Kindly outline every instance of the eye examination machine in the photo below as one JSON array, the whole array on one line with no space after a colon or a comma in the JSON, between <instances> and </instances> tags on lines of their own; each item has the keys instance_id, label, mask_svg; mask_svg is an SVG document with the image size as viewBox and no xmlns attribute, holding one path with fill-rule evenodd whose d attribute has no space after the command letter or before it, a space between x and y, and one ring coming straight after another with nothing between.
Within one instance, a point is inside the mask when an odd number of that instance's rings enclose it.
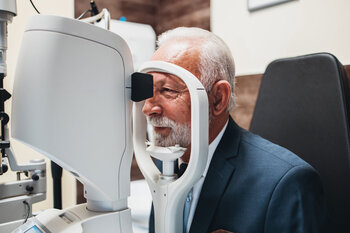
<instances>
[{"instance_id":1,"label":"eye examination machine","mask_svg":"<svg viewBox=\"0 0 350 233\"><path fill-rule=\"evenodd\" d=\"M187 194L203 173L207 162L208 146L208 103L206 91L196 77L184 69L170 63L155 61L145 63L134 73L131 53L125 41L115 33L108 31L109 16L107 11L102 11L100 16L105 17L106 29L88 23L97 18L86 20L79 20L47 15L38 15L31 18L27 25L17 62L12 97L11 130L11 141L3 116L1 122L1 141L2 161L8 161L12 171L29 171L29 179L15 183L0 186L0 219L5 218L9 213L1 208L10 202L3 193L18 192L9 196L22 206L24 200L29 204L45 199L46 191L45 164L44 160L36 160L24 165L17 164L10 142L16 140L30 147L44 155L74 175L84 186L84 193L87 203L70 207L64 210L48 209L35 216L30 218L22 225L24 218L21 213L18 218L12 217L0 223L0 232L31 233L77 232L92 233L101 232L128 233L132 232L131 212L126 201L130 193L130 172L133 153L150 189L155 209L155 229L157 233L177 233L183 230L183 210ZM191 97L191 158L186 172L179 179L174 172L174 163L186 150L176 145L169 147L159 147L146 140L147 121L142 112L143 101L153 96L153 78L147 72L161 72L175 75L182 79L188 87ZM152 158L162 160L163 170L159 171ZM9 231L6 222L15 221L18 226ZM20 195L18 186L23 189L24 197ZM14 3L12 15L16 15ZM2 41L7 36L2 34ZM0 4L3 9L8 6Z\"/></svg>"}]
</instances>

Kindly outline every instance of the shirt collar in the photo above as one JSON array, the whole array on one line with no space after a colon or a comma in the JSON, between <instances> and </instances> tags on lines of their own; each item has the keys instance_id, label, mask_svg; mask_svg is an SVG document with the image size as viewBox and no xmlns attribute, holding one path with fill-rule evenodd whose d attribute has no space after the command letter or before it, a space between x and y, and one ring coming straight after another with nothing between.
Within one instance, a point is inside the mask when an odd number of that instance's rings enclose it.
<instances>
[{"instance_id":1,"label":"shirt collar","mask_svg":"<svg viewBox=\"0 0 350 233\"><path fill-rule=\"evenodd\" d=\"M211 161L215 151L227 127L229 120L227 120L227 121L222 129L213 141L209 144L208 151L208 155L206 167L202 176L203 177L205 177L208 171L209 167ZM181 157L178 161L178 164L180 168L180 164L184 162L182 161Z\"/></svg>"},{"instance_id":2,"label":"shirt collar","mask_svg":"<svg viewBox=\"0 0 350 233\"><path fill-rule=\"evenodd\" d=\"M209 167L211 161L215 151L226 129L228 124L228 119L224 126L220 132L216 137L210 144L208 150L208 157L206 167L203 174L203 177L205 177L208 171Z\"/></svg>"}]
</instances>

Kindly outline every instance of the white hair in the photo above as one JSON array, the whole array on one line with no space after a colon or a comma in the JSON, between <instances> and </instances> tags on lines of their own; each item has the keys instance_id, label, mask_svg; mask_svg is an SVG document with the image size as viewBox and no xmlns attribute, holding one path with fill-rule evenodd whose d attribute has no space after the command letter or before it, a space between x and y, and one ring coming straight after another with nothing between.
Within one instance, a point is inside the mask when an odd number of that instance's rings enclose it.
<instances>
[{"instance_id":1,"label":"white hair","mask_svg":"<svg viewBox=\"0 0 350 233\"><path fill-rule=\"evenodd\" d=\"M213 85L213 84L219 80L225 80L229 82L231 86L231 94L228 109L228 111L232 111L235 103L234 89L235 85L235 66L233 58L229 48L222 39L207 30L191 27L180 27L165 32L158 37L157 46L159 47L166 42L171 40L186 39L199 39L200 55L200 59L199 70L201 77L198 77L209 94Z\"/></svg>"}]
</instances>

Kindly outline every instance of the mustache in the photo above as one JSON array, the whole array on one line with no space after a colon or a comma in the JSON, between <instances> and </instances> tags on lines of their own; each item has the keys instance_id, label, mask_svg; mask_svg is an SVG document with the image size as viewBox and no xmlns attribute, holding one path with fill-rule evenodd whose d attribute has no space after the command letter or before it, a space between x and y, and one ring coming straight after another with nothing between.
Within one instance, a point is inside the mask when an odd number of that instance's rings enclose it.
<instances>
[{"instance_id":1,"label":"mustache","mask_svg":"<svg viewBox=\"0 0 350 233\"><path fill-rule=\"evenodd\" d=\"M186 124L181 124L169 119L169 118L162 116L147 116L147 120L149 124L153 127L167 127L171 129L170 133L168 136L164 136L161 134L159 134L154 131L153 137L152 141L153 140L156 146L161 146L165 147L172 146L178 144L182 147L186 147L190 144L191 140L191 129L190 124L184 123Z\"/></svg>"},{"instance_id":2,"label":"mustache","mask_svg":"<svg viewBox=\"0 0 350 233\"><path fill-rule=\"evenodd\" d=\"M147 122L154 127L166 127L173 128L175 127L177 123L175 121L168 119L170 118L164 117L153 117L147 116Z\"/></svg>"}]
</instances>

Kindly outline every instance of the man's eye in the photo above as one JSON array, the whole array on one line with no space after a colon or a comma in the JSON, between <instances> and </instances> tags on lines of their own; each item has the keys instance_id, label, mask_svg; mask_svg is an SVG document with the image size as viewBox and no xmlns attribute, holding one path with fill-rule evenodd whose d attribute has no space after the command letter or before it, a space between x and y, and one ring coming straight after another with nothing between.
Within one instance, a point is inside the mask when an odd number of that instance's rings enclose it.
<instances>
[{"instance_id":1,"label":"man's eye","mask_svg":"<svg viewBox=\"0 0 350 233\"><path fill-rule=\"evenodd\" d=\"M163 88L162 90L163 92L174 93L178 93L178 91L171 89L167 88Z\"/></svg>"},{"instance_id":2,"label":"man's eye","mask_svg":"<svg viewBox=\"0 0 350 233\"><path fill-rule=\"evenodd\" d=\"M179 94L180 92L176 90L168 88L163 87L165 88L160 89L160 92L164 97L169 98L176 98Z\"/></svg>"}]
</instances>

